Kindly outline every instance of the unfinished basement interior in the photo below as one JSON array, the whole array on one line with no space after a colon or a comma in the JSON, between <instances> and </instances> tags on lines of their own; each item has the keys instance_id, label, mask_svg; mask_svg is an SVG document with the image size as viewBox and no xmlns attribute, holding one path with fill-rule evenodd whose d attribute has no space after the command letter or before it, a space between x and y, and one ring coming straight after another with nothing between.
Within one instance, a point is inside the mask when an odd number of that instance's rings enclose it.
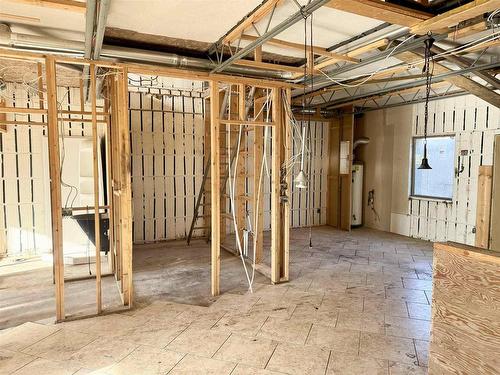
<instances>
[{"instance_id":1,"label":"unfinished basement interior","mask_svg":"<svg viewBox=\"0 0 500 375\"><path fill-rule=\"evenodd\" d=\"M0 0L0 374L31 375L398 375L500 375L500 0Z\"/></svg>"}]
</instances>

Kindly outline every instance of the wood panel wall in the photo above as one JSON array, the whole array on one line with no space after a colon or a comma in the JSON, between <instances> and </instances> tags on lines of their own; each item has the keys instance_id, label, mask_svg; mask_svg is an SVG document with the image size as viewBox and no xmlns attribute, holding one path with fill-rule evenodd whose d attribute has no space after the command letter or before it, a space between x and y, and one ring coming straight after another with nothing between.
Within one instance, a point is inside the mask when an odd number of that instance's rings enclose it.
<instances>
[{"instance_id":1,"label":"wood panel wall","mask_svg":"<svg viewBox=\"0 0 500 375\"><path fill-rule=\"evenodd\" d=\"M464 374L475 375L498 374L500 363L499 349L500 345L500 254L454 243L436 243L434 247L433 278L432 323L429 362L429 375Z\"/></svg>"}]
</instances>

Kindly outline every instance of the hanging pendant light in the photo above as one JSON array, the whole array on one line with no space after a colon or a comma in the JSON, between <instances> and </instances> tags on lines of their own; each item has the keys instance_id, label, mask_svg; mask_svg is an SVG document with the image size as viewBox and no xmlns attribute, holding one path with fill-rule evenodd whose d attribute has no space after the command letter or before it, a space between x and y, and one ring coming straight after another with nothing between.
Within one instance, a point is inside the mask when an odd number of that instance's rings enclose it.
<instances>
[{"instance_id":1,"label":"hanging pendant light","mask_svg":"<svg viewBox=\"0 0 500 375\"><path fill-rule=\"evenodd\" d=\"M304 164L305 146L306 128L304 125L302 133L302 140L301 159L301 163L300 170L297 176L294 180L295 184L296 187L300 189L306 189L307 187L307 179L306 175L304 171Z\"/></svg>"},{"instance_id":2,"label":"hanging pendant light","mask_svg":"<svg viewBox=\"0 0 500 375\"><path fill-rule=\"evenodd\" d=\"M433 168L429 164L427 156L427 138L428 116L428 106L430 94L432 74L430 66L431 54L431 48L434 42L434 39L429 32L429 36L425 43L425 60L424 64L423 71L426 75L426 95L425 99L424 120L424 152L422 160L420 166L417 168L423 170L429 170Z\"/></svg>"},{"instance_id":3,"label":"hanging pendant light","mask_svg":"<svg viewBox=\"0 0 500 375\"><path fill-rule=\"evenodd\" d=\"M307 189L308 182L307 177L304 171L305 144L306 140L306 128L305 123L302 130L302 136L301 159L300 170L298 174L294 180L296 188L301 189ZM307 51L307 17L304 17L304 57L306 61L306 64L304 64L304 94L302 98L302 102L303 110L305 110L305 104L306 84L305 84L307 76L308 56ZM310 126L310 115L308 121L308 126Z\"/></svg>"}]
</instances>

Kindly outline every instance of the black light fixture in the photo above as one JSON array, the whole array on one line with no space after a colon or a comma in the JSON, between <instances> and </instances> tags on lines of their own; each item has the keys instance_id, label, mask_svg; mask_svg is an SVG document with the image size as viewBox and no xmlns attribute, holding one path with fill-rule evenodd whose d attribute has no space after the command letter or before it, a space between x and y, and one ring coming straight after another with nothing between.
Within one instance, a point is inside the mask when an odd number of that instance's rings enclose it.
<instances>
[{"instance_id":1,"label":"black light fixture","mask_svg":"<svg viewBox=\"0 0 500 375\"><path fill-rule=\"evenodd\" d=\"M431 48L435 40L434 40L429 32L429 36L425 43L425 53L424 60L425 60L422 72L426 74L426 95L425 99L424 122L424 152L422 160L420 165L417 169L428 170L433 168L429 164L427 156L427 137L428 115L428 105L430 93L431 85L432 74L430 66L431 56Z\"/></svg>"}]
</instances>

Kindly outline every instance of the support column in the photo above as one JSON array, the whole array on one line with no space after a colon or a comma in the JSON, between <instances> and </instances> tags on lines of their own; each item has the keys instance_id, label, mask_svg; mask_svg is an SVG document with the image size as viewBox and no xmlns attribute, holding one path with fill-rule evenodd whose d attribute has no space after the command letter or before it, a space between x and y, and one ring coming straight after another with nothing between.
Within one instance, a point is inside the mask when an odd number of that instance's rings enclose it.
<instances>
[{"instance_id":1,"label":"support column","mask_svg":"<svg viewBox=\"0 0 500 375\"><path fill-rule=\"evenodd\" d=\"M272 101L272 117L274 124L272 131L272 153L271 168L272 172L271 181L271 280L273 284L280 282L281 266L281 247L282 243L281 222L280 191L281 143L281 124L282 120L281 113L281 104L280 89L274 87Z\"/></svg>"},{"instance_id":2,"label":"support column","mask_svg":"<svg viewBox=\"0 0 500 375\"><path fill-rule=\"evenodd\" d=\"M210 112L211 120L210 124L211 142L211 162L210 166L211 178L211 291L213 296L219 295L220 291L220 135L219 110L220 112L219 98L218 81L210 81Z\"/></svg>"},{"instance_id":3,"label":"support column","mask_svg":"<svg viewBox=\"0 0 500 375\"><path fill-rule=\"evenodd\" d=\"M257 264L262 262L263 258L263 200L262 181L260 181L260 177L262 165L263 149L263 141L264 127L260 126L254 125L253 159L253 227L256 244L256 249L255 260ZM262 108L266 100L265 94L261 92L262 96L258 97L256 92L254 103L254 116L256 121L263 121L264 117ZM258 197L259 182L261 190L260 194Z\"/></svg>"},{"instance_id":4,"label":"support column","mask_svg":"<svg viewBox=\"0 0 500 375\"><path fill-rule=\"evenodd\" d=\"M128 69L123 67L122 74L118 74L118 98L119 122L118 126L120 158L120 177L121 181L120 192L120 206L121 246L122 270L122 282L123 300L124 304L131 307L133 303L132 262L132 250L133 246L132 237L132 196L131 183L130 142L128 100Z\"/></svg>"},{"instance_id":5,"label":"support column","mask_svg":"<svg viewBox=\"0 0 500 375\"><path fill-rule=\"evenodd\" d=\"M56 66L54 57L46 56L46 78L48 109L48 124L47 128L48 140L49 171L50 183L51 211L52 235L53 260L54 264L55 293L56 307L56 321L59 322L65 320L64 303L64 274L63 251L62 218L61 186L60 163L59 139L58 122L57 97L56 76Z\"/></svg>"},{"instance_id":6,"label":"support column","mask_svg":"<svg viewBox=\"0 0 500 375\"><path fill-rule=\"evenodd\" d=\"M101 276L101 263L100 252L101 248L100 241L100 224L99 201L99 179L98 156L99 145L98 144L98 132L96 102L96 82L95 65L90 63L90 88L91 100L92 122L93 157L93 182L94 204L94 222L95 244L96 285L96 296L97 314L102 313L102 299Z\"/></svg>"}]
</instances>

